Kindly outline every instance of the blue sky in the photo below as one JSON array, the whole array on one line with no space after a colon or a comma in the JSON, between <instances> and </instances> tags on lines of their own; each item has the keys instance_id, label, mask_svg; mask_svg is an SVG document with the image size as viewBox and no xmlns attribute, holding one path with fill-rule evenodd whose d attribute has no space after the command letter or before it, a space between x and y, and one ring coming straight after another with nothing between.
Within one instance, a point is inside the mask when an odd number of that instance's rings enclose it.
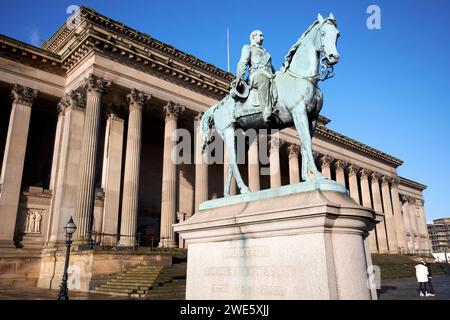
<instances>
[{"instance_id":1,"label":"blue sky","mask_svg":"<svg viewBox=\"0 0 450 320\"><path fill-rule=\"evenodd\" d=\"M325 99L322 114L332 119L330 128L401 159L406 163L398 169L400 175L427 185L425 192L425 208L428 221L450 215L448 200L449 193L447 184L450 180L450 78L450 36L448 20L450 0L388 0L346 0L240 1L182 0L122 1L31 0L3 2L0 14L0 33L36 45L50 37L68 17L66 10L70 5L84 5L138 30L196 56L223 69L227 70L226 29L230 29L230 69L234 73L242 45L248 42L248 34L255 29L261 29L265 34L265 46L271 54L275 68L279 68L288 49L314 20L319 12L326 16L331 10L337 19L341 35L338 48L342 59L336 67L337 76L321 86ZM373 3L381 8L381 30L369 30L366 25L367 9Z\"/></svg>"}]
</instances>

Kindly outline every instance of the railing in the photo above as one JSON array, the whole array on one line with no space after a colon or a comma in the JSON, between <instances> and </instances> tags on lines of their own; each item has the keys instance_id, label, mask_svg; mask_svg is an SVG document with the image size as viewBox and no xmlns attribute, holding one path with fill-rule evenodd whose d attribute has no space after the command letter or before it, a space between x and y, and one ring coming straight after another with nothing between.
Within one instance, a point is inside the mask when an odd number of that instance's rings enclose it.
<instances>
[{"instance_id":1,"label":"railing","mask_svg":"<svg viewBox=\"0 0 450 320\"><path fill-rule=\"evenodd\" d=\"M78 246L78 250L111 250L115 251L122 250L137 250L143 247L152 252L157 251L162 252L160 251L166 252L170 249L167 243L170 237L151 238L147 239L143 237L142 233L138 232L134 235L127 235L95 232L95 231L88 234L88 239L86 243ZM133 244L131 245L123 239L131 238Z\"/></svg>"}]
</instances>

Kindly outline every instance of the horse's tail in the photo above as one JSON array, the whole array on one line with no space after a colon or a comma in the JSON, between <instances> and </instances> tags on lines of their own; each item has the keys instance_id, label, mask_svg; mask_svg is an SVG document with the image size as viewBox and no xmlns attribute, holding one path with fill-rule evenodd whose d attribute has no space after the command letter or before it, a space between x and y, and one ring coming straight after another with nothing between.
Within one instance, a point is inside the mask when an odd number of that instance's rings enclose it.
<instances>
[{"instance_id":1,"label":"horse's tail","mask_svg":"<svg viewBox=\"0 0 450 320\"><path fill-rule=\"evenodd\" d=\"M213 130L215 126L214 119L214 113L218 106L218 104L215 105L211 107L205 112L200 121L200 126L201 138L202 142L201 153L204 153L207 147L213 140Z\"/></svg>"}]
</instances>

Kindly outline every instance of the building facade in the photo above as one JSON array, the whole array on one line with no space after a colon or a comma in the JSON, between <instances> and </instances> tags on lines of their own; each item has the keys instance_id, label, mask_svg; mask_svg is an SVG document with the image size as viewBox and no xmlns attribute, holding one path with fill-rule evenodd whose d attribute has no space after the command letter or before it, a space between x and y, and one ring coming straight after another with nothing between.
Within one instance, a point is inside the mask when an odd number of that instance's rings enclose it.
<instances>
[{"instance_id":1,"label":"building facade","mask_svg":"<svg viewBox=\"0 0 450 320\"><path fill-rule=\"evenodd\" d=\"M450 252L450 218L442 218L440 219L433 220L433 223L427 225L428 231L433 253L446 253Z\"/></svg>"},{"instance_id":2,"label":"building facade","mask_svg":"<svg viewBox=\"0 0 450 320\"><path fill-rule=\"evenodd\" d=\"M190 133L193 145L198 146L196 124L201 114L224 97L234 76L173 47L89 9L82 7L72 22L64 24L40 49L5 36L0 36L0 130L0 160L2 164L0 182L0 248L19 250L38 250L60 246L65 240L64 226L72 215L78 228L74 241L83 243L94 234L100 235L95 240L104 245L113 244L120 233L119 245L132 247L136 241L145 246L155 242L164 247L184 246L172 229L172 224L193 216L202 201L222 196L225 171L222 164L207 165L204 161L177 164L170 158L176 142L172 137L178 128ZM427 254L431 252L424 209L423 192L425 185L397 176L397 169L403 161L327 128L330 119L322 117L313 140L314 159L324 175L346 186L350 195L358 204L375 209L379 223L369 235L370 251L382 253ZM241 171L252 191L300 182L299 140L294 129L285 129L279 133L280 143L259 144L257 139L250 143L247 150L248 165L241 165ZM258 162L260 148L265 148L270 159L268 164ZM190 156L199 160L197 147ZM270 175L261 175L262 169L267 169Z\"/></svg>"}]
</instances>

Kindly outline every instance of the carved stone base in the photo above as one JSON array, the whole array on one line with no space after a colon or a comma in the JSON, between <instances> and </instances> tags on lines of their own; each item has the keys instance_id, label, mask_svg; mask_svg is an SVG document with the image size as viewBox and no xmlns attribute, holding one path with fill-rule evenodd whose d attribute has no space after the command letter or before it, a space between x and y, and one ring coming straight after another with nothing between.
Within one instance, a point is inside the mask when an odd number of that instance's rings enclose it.
<instances>
[{"instance_id":1,"label":"carved stone base","mask_svg":"<svg viewBox=\"0 0 450 320\"><path fill-rule=\"evenodd\" d=\"M208 208L200 211L187 221L173 226L186 241L188 246L187 289L186 299L357 299L376 299L376 294L367 287L367 269L371 264L368 243L365 239L375 223L373 211L362 207L346 194L339 192L317 191L290 194L271 198L259 197L260 200L239 202L226 206L218 202L202 205Z\"/></svg>"}]
</instances>

